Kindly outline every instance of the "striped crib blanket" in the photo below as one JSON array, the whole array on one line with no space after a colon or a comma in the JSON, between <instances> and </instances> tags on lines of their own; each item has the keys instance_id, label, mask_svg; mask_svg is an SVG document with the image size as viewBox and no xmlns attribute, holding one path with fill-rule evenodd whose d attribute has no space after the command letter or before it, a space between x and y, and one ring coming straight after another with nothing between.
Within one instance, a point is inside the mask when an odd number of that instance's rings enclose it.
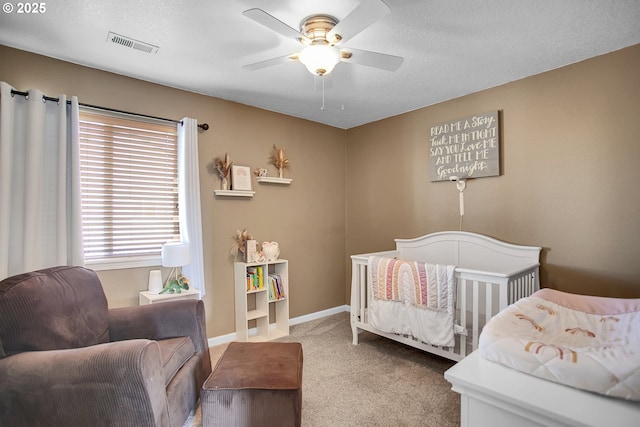
<instances>
[{"instance_id":1,"label":"striped crib blanket","mask_svg":"<svg viewBox=\"0 0 640 427\"><path fill-rule=\"evenodd\" d=\"M454 275L455 265L431 264L422 262L375 256L371 256L368 260L368 275L373 297L379 300L396 301L426 309L452 313L454 308L455 294L455 282Z\"/></svg>"}]
</instances>

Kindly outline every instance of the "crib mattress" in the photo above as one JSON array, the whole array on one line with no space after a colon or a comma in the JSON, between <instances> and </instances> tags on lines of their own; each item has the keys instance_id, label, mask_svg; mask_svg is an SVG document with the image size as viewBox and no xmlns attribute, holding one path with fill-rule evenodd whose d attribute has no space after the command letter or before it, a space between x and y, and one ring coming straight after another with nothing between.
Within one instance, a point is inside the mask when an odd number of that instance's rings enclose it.
<instances>
[{"instance_id":1,"label":"crib mattress","mask_svg":"<svg viewBox=\"0 0 640 427\"><path fill-rule=\"evenodd\" d=\"M521 299L500 312L485 325L480 336L478 349L482 358L538 377L581 389L619 398L640 401L640 299L622 299L575 295L550 289L542 289L528 297Z\"/></svg>"}]
</instances>

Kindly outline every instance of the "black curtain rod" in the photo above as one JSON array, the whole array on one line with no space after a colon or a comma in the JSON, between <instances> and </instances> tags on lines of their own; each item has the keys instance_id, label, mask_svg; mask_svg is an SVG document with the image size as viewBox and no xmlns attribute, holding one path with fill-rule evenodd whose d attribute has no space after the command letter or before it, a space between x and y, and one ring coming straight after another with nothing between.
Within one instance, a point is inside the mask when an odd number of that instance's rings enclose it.
<instances>
[{"instance_id":1,"label":"black curtain rod","mask_svg":"<svg viewBox=\"0 0 640 427\"><path fill-rule=\"evenodd\" d=\"M91 104L79 103L79 105L84 107L97 109L106 111L113 112L142 117L146 118L159 120L166 121L182 125L184 123L181 121L153 116L125 111L111 108L92 105ZM19 91L12 89L11 94L12 96L17 95L28 97L30 93L26 92ZM59 98L55 98L44 95L42 95L43 101L48 101L59 102ZM196 125L205 131L209 129L209 125L206 123L201 124ZM72 101L67 101L68 105Z\"/></svg>"}]
</instances>

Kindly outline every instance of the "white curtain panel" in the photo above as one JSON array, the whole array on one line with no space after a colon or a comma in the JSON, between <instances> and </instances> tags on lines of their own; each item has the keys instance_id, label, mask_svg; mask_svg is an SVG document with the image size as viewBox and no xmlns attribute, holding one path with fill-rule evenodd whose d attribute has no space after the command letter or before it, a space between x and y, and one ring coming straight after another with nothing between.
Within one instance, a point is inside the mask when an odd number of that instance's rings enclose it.
<instances>
[{"instance_id":1,"label":"white curtain panel","mask_svg":"<svg viewBox=\"0 0 640 427\"><path fill-rule=\"evenodd\" d=\"M65 95L59 96L59 101L44 101L42 92L32 89L28 91L29 97L11 94L12 86L0 81L0 279L16 274L59 265L83 265L78 143L78 99L73 97L69 106Z\"/></svg>"},{"instance_id":2,"label":"white curtain panel","mask_svg":"<svg viewBox=\"0 0 640 427\"><path fill-rule=\"evenodd\" d=\"M205 296L205 287L201 213L199 175L197 120L190 118L182 118L182 125L178 125L178 171L180 230L182 241L190 244L190 264L182 268L184 274L190 281L190 285L199 290L201 296Z\"/></svg>"}]
</instances>

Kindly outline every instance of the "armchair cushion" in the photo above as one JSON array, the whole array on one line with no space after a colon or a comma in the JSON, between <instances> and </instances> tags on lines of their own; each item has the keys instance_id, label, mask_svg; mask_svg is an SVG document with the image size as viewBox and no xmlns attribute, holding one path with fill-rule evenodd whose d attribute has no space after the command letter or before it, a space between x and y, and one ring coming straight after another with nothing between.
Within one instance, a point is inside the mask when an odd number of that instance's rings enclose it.
<instances>
[{"instance_id":1,"label":"armchair cushion","mask_svg":"<svg viewBox=\"0 0 640 427\"><path fill-rule=\"evenodd\" d=\"M179 338L174 338L157 341L160 349L161 356L165 378L165 385L169 384L171 380L178 371L195 353L195 349L193 343L189 337L177 337Z\"/></svg>"},{"instance_id":2,"label":"armchair cushion","mask_svg":"<svg viewBox=\"0 0 640 427\"><path fill-rule=\"evenodd\" d=\"M84 268L62 266L13 276L0 282L0 359L20 352L78 348L109 342L109 322L107 301L98 278L94 272Z\"/></svg>"}]
</instances>

